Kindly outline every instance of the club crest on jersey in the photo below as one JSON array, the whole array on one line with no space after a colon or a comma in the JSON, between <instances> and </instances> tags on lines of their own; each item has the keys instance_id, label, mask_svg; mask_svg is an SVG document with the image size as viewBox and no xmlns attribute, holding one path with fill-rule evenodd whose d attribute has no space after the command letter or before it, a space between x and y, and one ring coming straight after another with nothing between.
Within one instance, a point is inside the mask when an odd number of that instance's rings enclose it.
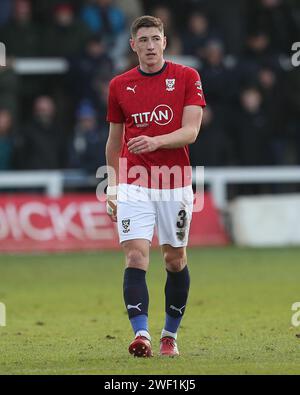
<instances>
[{"instance_id":1,"label":"club crest on jersey","mask_svg":"<svg viewBox=\"0 0 300 395\"><path fill-rule=\"evenodd\" d=\"M165 80L166 82L166 90L169 91L173 91L175 88L175 79L167 79Z\"/></svg>"}]
</instances>

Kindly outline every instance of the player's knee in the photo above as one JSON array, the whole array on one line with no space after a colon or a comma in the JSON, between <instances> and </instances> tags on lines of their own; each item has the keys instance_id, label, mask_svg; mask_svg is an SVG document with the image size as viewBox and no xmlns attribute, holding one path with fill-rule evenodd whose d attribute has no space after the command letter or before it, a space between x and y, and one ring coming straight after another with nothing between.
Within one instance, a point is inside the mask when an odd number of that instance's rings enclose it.
<instances>
[{"instance_id":1,"label":"player's knee","mask_svg":"<svg viewBox=\"0 0 300 395\"><path fill-rule=\"evenodd\" d=\"M127 267L136 268L144 270L148 269L147 268L147 258L143 253L143 252L137 249L132 249L127 253L126 260L126 265Z\"/></svg>"},{"instance_id":2,"label":"player's knee","mask_svg":"<svg viewBox=\"0 0 300 395\"><path fill-rule=\"evenodd\" d=\"M171 271L172 272L177 272L181 271L185 267L187 259L186 258L186 254L184 250L178 250L173 251L169 251L164 253L164 258L167 270Z\"/></svg>"}]
</instances>

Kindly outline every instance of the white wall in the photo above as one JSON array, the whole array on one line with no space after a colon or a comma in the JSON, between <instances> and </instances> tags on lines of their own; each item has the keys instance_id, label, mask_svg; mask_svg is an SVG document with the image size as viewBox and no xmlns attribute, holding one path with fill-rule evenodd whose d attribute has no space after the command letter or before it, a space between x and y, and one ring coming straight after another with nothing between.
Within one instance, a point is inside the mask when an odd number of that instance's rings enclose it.
<instances>
[{"instance_id":1,"label":"white wall","mask_svg":"<svg viewBox=\"0 0 300 395\"><path fill-rule=\"evenodd\" d=\"M288 195L254 197L241 197L234 200L229 206L232 224L233 239L237 245L246 246L275 246L300 245L300 194L290 194Z\"/></svg>"}]
</instances>

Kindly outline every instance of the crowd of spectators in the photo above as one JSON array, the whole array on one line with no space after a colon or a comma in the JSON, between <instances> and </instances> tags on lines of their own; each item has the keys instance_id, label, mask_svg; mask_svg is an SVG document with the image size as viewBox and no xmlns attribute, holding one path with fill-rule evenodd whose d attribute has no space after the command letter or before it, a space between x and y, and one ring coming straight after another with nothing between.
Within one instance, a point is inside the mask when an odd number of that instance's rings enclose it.
<instances>
[{"instance_id":1,"label":"crowd of spectators","mask_svg":"<svg viewBox=\"0 0 300 395\"><path fill-rule=\"evenodd\" d=\"M108 131L106 120L106 105L109 80L117 74L138 63L129 50L129 27L134 18L145 13L157 16L163 20L168 41L166 58L193 57L196 61L202 80L207 102L200 135L190 149L192 164L210 166L236 166L300 164L300 69L291 65L292 43L300 40L300 6L298 0L174 0L170 1L140 0L38 0L0 0L0 42L6 43L7 65L0 68L0 170L15 169L81 169L94 175L98 166L105 164L104 150ZM68 70L65 74L25 75L16 72L14 65L17 58L44 58L63 57L68 61Z\"/></svg>"}]
</instances>

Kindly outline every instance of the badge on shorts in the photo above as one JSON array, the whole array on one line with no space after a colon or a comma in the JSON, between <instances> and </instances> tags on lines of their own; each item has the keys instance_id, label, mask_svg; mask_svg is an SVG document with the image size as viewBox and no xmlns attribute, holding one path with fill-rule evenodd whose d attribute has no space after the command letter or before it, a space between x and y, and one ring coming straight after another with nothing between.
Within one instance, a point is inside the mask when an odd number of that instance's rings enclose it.
<instances>
[{"instance_id":1,"label":"badge on shorts","mask_svg":"<svg viewBox=\"0 0 300 395\"><path fill-rule=\"evenodd\" d=\"M126 220L122 220L123 233L128 233L130 230L130 219L124 219Z\"/></svg>"},{"instance_id":2,"label":"badge on shorts","mask_svg":"<svg viewBox=\"0 0 300 395\"><path fill-rule=\"evenodd\" d=\"M179 241L183 241L185 238L185 232L186 234L185 230L179 230L181 231L177 231L176 234L177 237Z\"/></svg>"},{"instance_id":3,"label":"badge on shorts","mask_svg":"<svg viewBox=\"0 0 300 395\"><path fill-rule=\"evenodd\" d=\"M173 91L175 88L175 79L167 79L165 80L166 82L166 90L169 91Z\"/></svg>"}]
</instances>

